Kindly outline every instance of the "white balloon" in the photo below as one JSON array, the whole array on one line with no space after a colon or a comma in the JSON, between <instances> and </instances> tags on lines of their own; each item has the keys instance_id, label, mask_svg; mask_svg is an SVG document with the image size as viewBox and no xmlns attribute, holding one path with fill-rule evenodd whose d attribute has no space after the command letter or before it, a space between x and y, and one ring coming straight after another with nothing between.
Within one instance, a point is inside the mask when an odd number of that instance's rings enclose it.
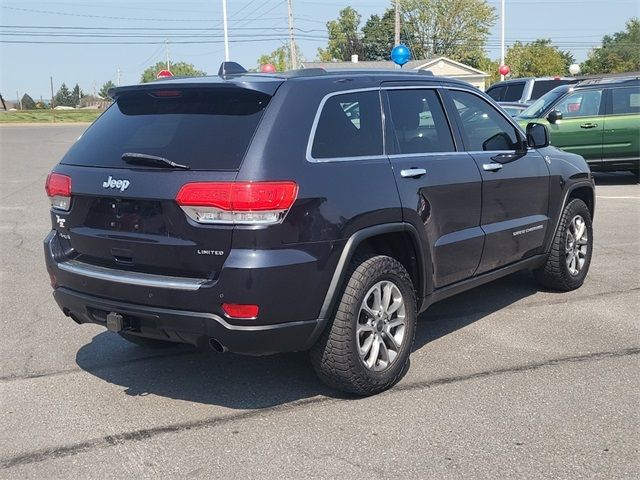
<instances>
[{"instance_id":1,"label":"white balloon","mask_svg":"<svg viewBox=\"0 0 640 480\"><path fill-rule=\"evenodd\" d=\"M570 74L575 75L579 74L581 70L579 65L574 63L575 64L570 65L569 70Z\"/></svg>"}]
</instances>

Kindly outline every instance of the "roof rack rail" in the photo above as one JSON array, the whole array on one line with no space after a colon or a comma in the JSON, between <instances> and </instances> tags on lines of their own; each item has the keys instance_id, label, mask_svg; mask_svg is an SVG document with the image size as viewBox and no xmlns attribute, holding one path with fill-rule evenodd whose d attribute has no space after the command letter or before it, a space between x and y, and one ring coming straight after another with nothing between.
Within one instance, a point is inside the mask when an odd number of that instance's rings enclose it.
<instances>
[{"instance_id":1,"label":"roof rack rail","mask_svg":"<svg viewBox=\"0 0 640 480\"><path fill-rule=\"evenodd\" d=\"M221 65L218 71L218 76L225 77L231 75L235 75L244 74L248 71L238 63L230 61L224 61Z\"/></svg>"},{"instance_id":2,"label":"roof rack rail","mask_svg":"<svg viewBox=\"0 0 640 480\"><path fill-rule=\"evenodd\" d=\"M283 74L290 78L310 76L323 75L329 73L323 68L318 68L304 68L293 70L288 71Z\"/></svg>"},{"instance_id":3,"label":"roof rack rail","mask_svg":"<svg viewBox=\"0 0 640 480\"><path fill-rule=\"evenodd\" d=\"M586 78L577 82L576 86L581 85L591 85L604 84L621 83L634 82L640 80L640 76L634 75L628 76L618 76L606 77L590 78Z\"/></svg>"}]
</instances>

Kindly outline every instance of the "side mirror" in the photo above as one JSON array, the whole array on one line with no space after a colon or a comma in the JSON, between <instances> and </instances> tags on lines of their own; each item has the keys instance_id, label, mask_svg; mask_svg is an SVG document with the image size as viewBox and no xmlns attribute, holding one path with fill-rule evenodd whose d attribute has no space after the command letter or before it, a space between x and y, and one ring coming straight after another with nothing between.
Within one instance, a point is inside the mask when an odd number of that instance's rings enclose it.
<instances>
[{"instance_id":1,"label":"side mirror","mask_svg":"<svg viewBox=\"0 0 640 480\"><path fill-rule=\"evenodd\" d=\"M547 119L550 124L555 124L558 120L562 120L563 116L561 112L557 110L553 110L548 114Z\"/></svg>"},{"instance_id":2,"label":"side mirror","mask_svg":"<svg viewBox=\"0 0 640 480\"><path fill-rule=\"evenodd\" d=\"M526 128L527 143L529 147L536 149L541 148L547 147L550 143L549 138L549 133L546 125L541 124L537 123L529 123Z\"/></svg>"}]
</instances>

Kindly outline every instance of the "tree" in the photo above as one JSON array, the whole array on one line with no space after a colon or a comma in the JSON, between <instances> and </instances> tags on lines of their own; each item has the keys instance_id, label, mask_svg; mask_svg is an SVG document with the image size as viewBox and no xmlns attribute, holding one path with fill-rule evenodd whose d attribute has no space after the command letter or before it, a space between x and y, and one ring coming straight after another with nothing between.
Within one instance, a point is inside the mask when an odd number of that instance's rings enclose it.
<instances>
[{"instance_id":1,"label":"tree","mask_svg":"<svg viewBox=\"0 0 640 480\"><path fill-rule=\"evenodd\" d=\"M539 39L529 43L517 42L511 47L507 51L505 58L505 63L510 67L512 77L523 77L532 76L534 77L563 75L567 74L569 65L574 61L573 57L570 53L562 51L555 47L549 39Z\"/></svg>"},{"instance_id":2,"label":"tree","mask_svg":"<svg viewBox=\"0 0 640 480\"><path fill-rule=\"evenodd\" d=\"M62 83L54 98L54 102L55 106L75 106L72 95L65 83Z\"/></svg>"},{"instance_id":3,"label":"tree","mask_svg":"<svg viewBox=\"0 0 640 480\"><path fill-rule=\"evenodd\" d=\"M116 85L110 80L103 84L103 85L99 91L98 94L99 97L104 100L112 100L108 93L111 88L115 88Z\"/></svg>"},{"instance_id":4,"label":"tree","mask_svg":"<svg viewBox=\"0 0 640 480\"><path fill-rule=\"evenodd\" d=\"M264 54L259 57L257 61L258 65L259 66L267 64L273 64L278 72L283 72L290 68L292 64L289 47L283 45L272 52L268 54ZM297 45L295 45L296 57L299 61L303 61L303 57Z\"/></svg>"},{"instance_id":5,"label":"tree","mask_svg":"<svg viewBox=\"0 0 640 480\"><path fill-rule=\"evenodd\" d=\"M363 51L362 44L358 30L362 16L352 7L346 7L340 11L337 19L326 23L329 38L326 50L319 47L318 52L319 59L326 62L334 60L349 61L353 54L362 55Z\"/></svg>"},{"instance_id":6,"label":"tree","mask_svg":"<svg viewBox=\"0 0 640 480\"><path fill-rule=\"evenodd\" d=\"M171 63L170 70L173 75L179 77L190 77L207 75L206 73L196 69L194 65L186 62ZM142 73L140 83L146 83L155 80L158 72L166 69L166 62L159 62L153 66L149 67Z\"/></svg>"},{"instance_id":7,"label":"tree","mask_svg":"<svg viewBox=\"0 0 640 480\"><path fill-rule=\"evenodd\" d=\"M484 58L484 49L490 30L496 20L495 9L484 0L404 0L402 7L402 19L408 34L408 45L413 54L413 58L424 59L443 56L475 66L479 65L480 60Z\"/></svg>"},{"instance_id":8,"label":"tree","mask_svg":"<svg viewBox=\"0 0 640 480\"><path fill-rule=\"evenodd\" d=\"M80 101L84 94L77 83L76 84L73 89L71 94L72 96L73 106L78 106L80 105Z\"/></svg>"},{"instance_id":9,"label":"tree","mask_svg":"<svg viewBox=\"0 0 640 480\"><path fill-rule=\"evenodd\" d=\"M31 110L36 108L36 103L33 99L32 97L25 93L20 101L21 109L26 110Z\"/></svg>"},{"instance_id":10,"label":"tree","mask_svg":"<svg viewBox=\"0 0 640 480\"><path fill-rule=\"evenodd\" d=\"M479 59L478 64L474 67L490 75L485 80L485 88L488 87L494 83L500 81L499 66L499 60L492 60L485 56L483 58Z\"/></svg>"},{"instance_id":11,"label":"tree","mask_svg":"<svg viewBox=\"0 0 640 480\"><path fill-rule=\"evenodd\" d=\"M374 61L389 60L391 51L394 46L395 34L395 9L389 8L384 13L382 17L374 14L367 20L362 28L362 33L363 55L365 60ZM412 29L408 24L402 24L400 35L400 42L407 45L412 43L408 34Z\"/></svg>"},{"instance_id":12,"label":"tree","mask_svg":"<svg viewBox=\"0 0 640 480\"><path fill-rule=\"evenodd\" d=\"M625 30L615 33L611 36L607 35L602 38L602 46L591 51L587 59L581 66L582 73L587 74L616 73L636 71L640 70L640 20L636 17L632 17L626 24Z\"/></svg>"}]
</instances>

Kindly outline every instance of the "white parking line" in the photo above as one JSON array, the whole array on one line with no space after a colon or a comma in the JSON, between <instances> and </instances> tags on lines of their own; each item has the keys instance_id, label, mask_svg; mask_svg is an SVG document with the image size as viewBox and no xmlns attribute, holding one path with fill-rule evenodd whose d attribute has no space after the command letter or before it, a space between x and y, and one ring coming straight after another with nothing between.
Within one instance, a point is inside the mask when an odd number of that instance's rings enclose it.
<instances>
[{"instance_id":1,"label":"white parking line","mask_svg":"<svg viewBox=\"0 0 640 480\"><path fill-rule=\"evenodd\" d=\"M596 198L599 199L640 199L640 196L598 196L597 194Z\"/></svg>"}]
</instances>

